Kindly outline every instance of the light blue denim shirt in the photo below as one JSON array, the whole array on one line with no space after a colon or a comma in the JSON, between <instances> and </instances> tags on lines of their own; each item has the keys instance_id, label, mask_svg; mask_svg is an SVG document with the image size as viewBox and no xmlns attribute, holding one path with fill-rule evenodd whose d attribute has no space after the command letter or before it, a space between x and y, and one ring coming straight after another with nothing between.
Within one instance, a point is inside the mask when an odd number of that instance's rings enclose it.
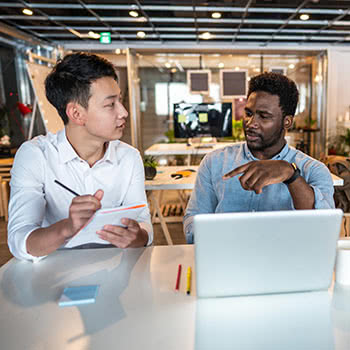
<instances>
[{"instance_id":1,"label":"light blue denim shirt","mask_svg":"<svg viewBox=\"0 0 350 350\"><path fill-rule=\"evenodd\" d=\"M199 168L194 189L187 207L184 219L184 229L188 243L194 243L192 224L193 216L197 214L206 213L243 212L289 210L294 210L293 201L287 186L282 183L274 184L264 187L261 194L257 194L253 191L247 191L243 189L239 181L239 175L227 180L222 180L223 175L236 167L257 159L252 154L244 141L212 152L206 155L202 161ZM331 174L325 165L300 151L286 145L273 159L296 163L303 178L313 188L315 195L315 209L335 208L333 197L334 189Z\"/></svg>"}]
</instances>

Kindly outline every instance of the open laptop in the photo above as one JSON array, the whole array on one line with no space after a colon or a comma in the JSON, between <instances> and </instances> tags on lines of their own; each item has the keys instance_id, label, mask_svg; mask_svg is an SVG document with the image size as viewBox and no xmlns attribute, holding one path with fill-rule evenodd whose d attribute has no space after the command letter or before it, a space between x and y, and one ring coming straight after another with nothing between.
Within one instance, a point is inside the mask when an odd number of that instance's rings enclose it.
<instances>
[{"instance_id":1,"label":"open laptop","mask_svg":"<svg viewBox=\"0 0 350 350\"><path fill-rule=\"evenodd\" d=\"M213 297L277 293L322 290L327 289L331 282L336 253L336 246L340 231L340 227L343 213L340 209L326 209L322 210L306 210L239 213L203 214L194 216L195 262L197 297Z\"/></svg>"}]
</instances>

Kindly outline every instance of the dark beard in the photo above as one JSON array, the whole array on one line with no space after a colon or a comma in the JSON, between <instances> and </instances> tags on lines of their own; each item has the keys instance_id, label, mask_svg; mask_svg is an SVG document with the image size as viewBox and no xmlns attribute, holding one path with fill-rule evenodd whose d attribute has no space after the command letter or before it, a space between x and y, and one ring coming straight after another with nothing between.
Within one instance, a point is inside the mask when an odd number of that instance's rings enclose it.
<instances>
[{"instance_id":1,"label":"dark beard","mask_svg":"<svg viewBox=\"0 0 350 350\"><path fill-rule=\"evenodd\" d=\"M260 145L252 144L247 142L248 145L251 150L258 151L262 151L275 145L280 139L284 131L284 126L283 119L279 130L278 131L271 140L267 141L267 142L263 140L260 138L262 141ZM244 129L244 131L246 135L246 131Z\"/></svg>"}]
</instances>

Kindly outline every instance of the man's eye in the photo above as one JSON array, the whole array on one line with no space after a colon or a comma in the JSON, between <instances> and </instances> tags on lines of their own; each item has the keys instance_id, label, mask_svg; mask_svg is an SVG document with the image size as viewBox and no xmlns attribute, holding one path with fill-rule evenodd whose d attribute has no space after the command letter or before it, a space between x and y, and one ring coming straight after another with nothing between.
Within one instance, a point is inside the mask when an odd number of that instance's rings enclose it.
<instances>
[{"instance_id":1,"label":"man's eye","mask_svg":"<svg viewBox=\"0 0 350 350\"><path fill-rule=\"evenodd\" d=\"M245 112L246 116L250 117L251 115L252 117L252 112L251 111L247 111L247 109Z\"/></svg>"},{"instance_id":2,"label":"man's eye","mask_svg":"<svg viewBox=\"0 0 350 350\"><path fill-rule=\"evenodd\" d=\"M114 107L115 103L114 102L105 106L106 107L110 107L110 108Z\"/></svg>"}]
</instances>

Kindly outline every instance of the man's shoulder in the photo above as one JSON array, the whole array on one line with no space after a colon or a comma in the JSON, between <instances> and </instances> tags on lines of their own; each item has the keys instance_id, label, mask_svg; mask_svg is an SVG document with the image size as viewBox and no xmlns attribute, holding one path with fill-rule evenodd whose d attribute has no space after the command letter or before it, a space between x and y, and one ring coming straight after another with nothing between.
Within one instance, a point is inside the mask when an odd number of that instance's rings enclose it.
<instances>
[{"instance_id":1,"label":"man's shoulder","mask_svg":"<svg viewBox=\"0 0 350 350\"><path fill-rule=\"evenodd\" d=\"M44 152L48 147L57 145L57 134L48 133L47 135L41 135L37 136L30 140L24 142L20 147L17 153L20 152L38 152L36 153Z\"/></svg>"},{"instance_id":2,"label":"man's shoulder","mask_svg":"<svg viewBox=\"0 0 350 350\"><path fill-rule=\"evenodd\" d=\"M119 140L115 140L117 141L111 141L110 145L114 150L114 152L118 158L122 157L126 155L134 157L138 157L141 155L140 154L139 150L131 145Z\"/></svg>"}]
</instances>

